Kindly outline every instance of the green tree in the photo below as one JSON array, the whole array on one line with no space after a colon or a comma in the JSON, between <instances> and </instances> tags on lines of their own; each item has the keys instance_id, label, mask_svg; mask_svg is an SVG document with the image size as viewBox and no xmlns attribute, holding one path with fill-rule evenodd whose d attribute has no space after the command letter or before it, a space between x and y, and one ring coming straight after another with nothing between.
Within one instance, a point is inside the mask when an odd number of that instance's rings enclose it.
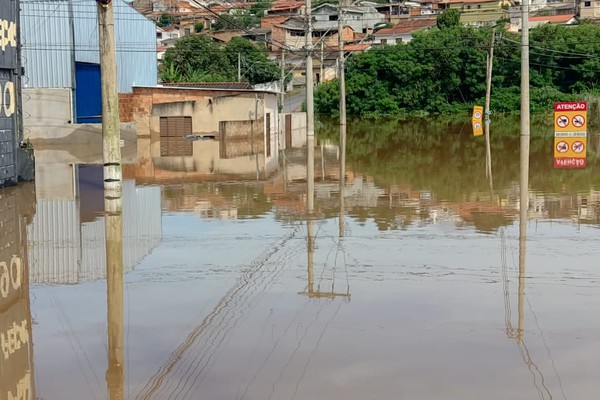
<instances>
[{"instance_id":1,"label":"green tree","mask_svg":"<svg viewBox=\"0 0 600 400\"><path fill-rule=\"evenodd\" d=\"M199 22L194 25L194 29L196 33L200 33L204 28L204 23L200 22Z\"/></svg>"},{"instance_id":2,"label":"green tree","mask_svg":"<svg viewBox=\"0 0 600 400\"><path fill-rule=\"evenodd\" d=\"M242 14L238 14L232 15L226 14L220 15L216 21L212 25L213 30L240 29L248 29L256 26L260 24L260 18L257 17L248 13L244 13Z\"/></svg>"},{"instance_id":3,"label":"green tree","mask_svg":"<svg viewBox=\"0 0 600 400\"><path fill-rule=\"evenodd\" d=\"M162 14L159 19L157 23L160 27L164 27L168 26L172 23L173 19L173 18L171 15L167 14Z\"/></svg>"},{"instance_id":4,"label":"green tree","mask_svg":"<svg viewBox=\"0 0 600 400\"><path fill-rule=\"evenodd\" d=\"M161 78L165 81L170 81L175 75L186 81L193 77L197 80L205 76L208 80L221 81L234 80L235 73L225 53L216 42L207 36L199 35L191 35L179 39L175 46L167 50L164 57L161 68ZM199 76L198 73L204 74ZM179 75L174 74L175 71ZM207 81L203 79L199 81Z\"/></svg>"},{"instance_id":5,"label":"green tree","mask_svg":"<svg viewBox=\"0 0 600 400\"><path fill-rule=\"evenodd\" d=\"M456 27L460 25L460 11L457 9L447 9L438 15L436 20L438 29L443 29Z\"/></svg>"},{"instance_id":6,"label":"green tree","mask_svg":"<svg viewBox=\"0 0 600 400\"><path fill-rule=\"evenodd\" d=\"M259 0L252 5L249 10L251 14L252 14L259 17L263 16L266 10L271 8L272 6L272 0Z\"/></svg>"},{"instance_id":7,"label":"green tree","mask_svg":"<svg viewBox=\"0 0 600 400\"><path fill-rule=\"evenodd\" d=\"M224 48L230 65L237 66L238 58L238 54L241 56L242 78L248 81L252 84L262 83L275 81L279 79L280 72L278 66L267 58L268 54L267 50L259 47L247 40L239 37L231 40Z\"/></svg>"}]
</instances>

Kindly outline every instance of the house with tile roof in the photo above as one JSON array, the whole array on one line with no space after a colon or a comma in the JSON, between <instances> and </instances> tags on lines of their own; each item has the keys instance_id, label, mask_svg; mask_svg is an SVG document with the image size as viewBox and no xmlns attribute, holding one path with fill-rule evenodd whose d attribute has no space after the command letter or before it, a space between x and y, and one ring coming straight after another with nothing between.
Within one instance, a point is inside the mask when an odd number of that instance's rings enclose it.
<instances>
[{"instance_id":1,"label":"house with tile roof","mask_svg":"<svg viewBox=\"0 0 600 400\"><path fill-rule=\"evenodd\" d=\"M421 18L417 19L402 21L393 27L379 30L373 36L373 45L393 45L399 43L407 43L411 41L413 37L413 34L419 31L429 29L436 26L436 18Z\"/></svg>"}]
</instances>

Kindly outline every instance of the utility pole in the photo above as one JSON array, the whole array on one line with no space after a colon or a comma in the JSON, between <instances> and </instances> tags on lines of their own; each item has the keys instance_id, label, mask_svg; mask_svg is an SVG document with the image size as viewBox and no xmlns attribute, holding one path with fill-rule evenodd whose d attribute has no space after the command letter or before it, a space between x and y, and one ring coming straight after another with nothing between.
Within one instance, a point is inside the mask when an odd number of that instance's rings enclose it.
<instances>
[{"instance_id":1,"label":"utility pole","mask_svg":"<svg viewBox=\"0 0 600 400\"><path fill-rule=\"evenodd\" d=\"M279 112L282 113L284 108L285 92L285 52L282 48L281 56L280 73L280 84L281 86L280 91L280 95Z\"/></svg>"},{"instance_id":2,"label":"utility pole","mask_svg":"<svg viewBox=\"0 0 600 400\"><path fill-rule=\"evenodd\" d=\"M106 257L108 308L107 314L109 329L108 336L109 358L109 364L106 377L109 388L109 399L123 399L123 284L122 278L123 258L122 227L122 178L117 81L117 72L113 6L111 0L98 0L98 21L101 76L102 118L104 191L106 245Z\"/></svg>"},{"instance_id":3,"label":"utility pole","mask_svg":"<svg viewBox=\"0 0 600 400\"><path fill-rule=\"evenodd\" d=\"M490 109L491 91L491 85L493 65L494 48L496 28L492 28L492 34L490 48L487 57L486 91L485 100L485 108L484 112L485 116L485 123L484 127L485 131L486 151L486 176L490 183L490 188L492 188L492 176L490 130L490 124L491 122L490 117L491 113Z\"/></svg>"},{"instance_id":4,"label":"utility pole","mask_svg":"<svg viewBox=\"0 0 600 400\"><path fill-rule=\"evenodd\" d=\"M522 236L526 236L526 220L529 202L528 195L529 157L530 145L530 108L529 75L529 0L522 0L522 22L521 35L522 43L521 50L521 97L520 134L520 218L521 222L520 226Z\"/></svg>"},{"instance_id":5,"label":"utility pole","mask_svg":"<svg viewBox=\"0 0 600 400\"><path fill-rule=\"evenodd\" d=\"M313 48L312 37L312 9L311 0L306 0L305 4L307 20L306 41L305 45L306 49L306 103L307 125L307 213L312 214L314 207L314 98L313 75L313 67L312 52Z\"/></svg>"},{"instance_id":6,"label":"utility pole","mask_svg":"<svg viewBox=\"0 0 600 400\"><path fill-rule=\"evenodd\" d=\"M119 113L117 83L116 51L114 25L114 15L111 0L98 0L98 13L99 41L101 76L102 116L102 123L104 174L105 209L107 213L120 211L122 191L122 174L120 140Z\"/></svg>"},{"instance_id":7,"label":"utility pole","mask_svg":"<svg viewBox=\"0 0 600 400\"><path fill-rule=\"evenodd\" d=\"M319 82L317 83L321 84L323 81L324 68L323 64L324 60L324 42L322 37L320 40L320 69Z\"/></svg>"},{"instance_id":8,"label":"utility pole","mask_svg":"<svg viewBox=\"0 0 600 400\"><path fill-rule=\"evenodd\" d=\"M237 71L238 74L237 77L238 82L241 82L241 53L238 53Z\"/></svg>"},{"instance_id":9,"label":"utility pole","mask_svg":"<svg viewBox=\"0 0 600 400\"><path fill-rule=\"evenodd\" d=\"M521 92L520 139L520 213L519 230L520 246L519 263L519 323L517 337L519 343L522 343L523 333L523 305L522 294L525 290L525 267L527 224L529 202L528 193L529 159L530 143L530 107L529 84L529 0L522 0L521 45Z\"/></svg>"},{"instance_id":10,"label":"utility pole","mask_svg":"<svg viewBox=\"0 0 600 400\"><path fill-rule=\"evenodd\" d=\"M345 183L345 164L346 142L346 102L345 79L345 58L344 51L343 28L343 1L340 0L338 11L338 42L339 48L338 63L339 73L338 71L339 81L339 97L340 149L339 182L339 189L340 203L342 206L343 202ZM340 212L340 224L343 220L343 210L341 207ZM341 237L344 229L340 228L340 235Z\"/></svg>"}]
</instances>

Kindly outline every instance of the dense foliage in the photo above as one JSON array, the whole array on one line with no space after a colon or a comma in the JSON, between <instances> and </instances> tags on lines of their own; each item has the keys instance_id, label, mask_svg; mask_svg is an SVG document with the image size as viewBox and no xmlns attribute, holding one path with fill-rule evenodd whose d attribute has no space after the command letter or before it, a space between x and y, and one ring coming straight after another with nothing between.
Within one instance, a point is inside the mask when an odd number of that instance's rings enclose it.
<instances>
[{"instance_id":1,"label":"dense foliage","mask_svg":"<svg viewBox=\"0 0 600 400\"><path fill-rule=\"evenodd\" d=\"M167 50L160 69L160 74L162 82L214 82L237 81L238 53L240 57L241 63L242 80L254 84L275 81L279 78L279 69L277 65L268 59L266 50L257 46L244 38L234 38L227 45L223 46L213 41L210 37L202 35L185 36L178 41L174 47Z\"/></svg>"},{"instance_id":2,"label":"dense foliage","mask_svg":"<svg viewBox=\"0 0 600 400\"><path fill-rule=\"evenodd\" d=\"M406 44L378 47L364 53L351 55L346 62L346 82L348 115L396 115L413 112L432 113L459 113L468 109L474 104L483 104L485 92L486 56L491 38L491 29L478 29L462 26L452 26L452 22L443 24L444 29L437 28L417 33L412 41ZM600 25L583 23L576 26L544 25L531 30L530 41L531 112L547 111L553 101L576 99L598 93L600 81ZM520 36L503 31L496 40L492 86L492 100L491 109L496 112L514 112L520 109ZM317 87L315 105L317 112L336 115L338 107L338 81L333 81Z\"/></svg>"}]
</instances>

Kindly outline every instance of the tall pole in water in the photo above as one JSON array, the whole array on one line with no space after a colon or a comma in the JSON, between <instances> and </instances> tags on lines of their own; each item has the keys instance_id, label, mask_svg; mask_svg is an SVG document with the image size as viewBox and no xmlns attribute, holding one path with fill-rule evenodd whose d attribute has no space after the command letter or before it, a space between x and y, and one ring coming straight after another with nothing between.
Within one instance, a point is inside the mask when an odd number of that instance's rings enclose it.
<instances>
[{"instance_id":1,"label":"tall pole in water","mask_svg":"<svg viewBox=\"0 0 600 400\"><path fill-rule=\"evenodd\" d=\"M98 19L101 78L102 112L102 125L105 197L121 200L122 184L122 177L119 120L119 111L117 85L116 47L115 43L114 20L113 6L110 0L98 0ZM109 207L114 202L108 202ZM113 210L106 209L107 213Z\"/></svg>"},{"instance_id":2,"label":"tall pole in water","mask_svg":"<svg viewBox=\"0 0 600 400\"><path fill-rule=\"evenodd\" d=\"M492 30L492 34L489 52L487 58L486 88L485 104L485 108L484 112L485 116L485 122L484 127L485 131L486 151L486 177L488 178L490 185L490 190L493 186L491 160L490 124L491 122L490 117L491 85L493 66L495 35L496 29L495 26Z\"/></svg>"},{"instance_id":3,"label":"tall pole in water","mask_svg":"<svg viewBox=\"0 0 600 400\"><path fill-rule=\"evenodd\" d=\"M339 235L344 236L344 199L345 177L345 164L346 142L346 101L345 78L345 58L344 51L343 28L343 1L340 0L338 12L338 39L339 51L338 60L339 58L338 66L339 70L338 74L339 78L339 112L340 134L339 185L340 207L340 217Z\"/></svg>"},{"instance_id":4,"label":"tall pole in water","mask_svg":"<svg viewBox=\"0 0 600 400\"><path fill-rule=\"evenodd\" d=\"M313 48L312 37L312 21L311 0L306 0L305 4L307 24L305 48L306 52L306 105L307 127L307 211L310 215L314 210L314 95L313 72L313 65L312 52Z\"/></svg>"},{"instance_id":5,"label":"tall pole in water","mask_svg":"<svg viewBox=\"0 0 600 400\"><path fill-rule=\"evenodd\" d=\"M116 50L114 26L114 14L111 0L98 0L98 16L102 104L102 127L104 171L104 193L106 248L108 342L108 357L109 363L106 377L109 390L109 399L114 400L123 400L123 275L122 222L122 179L117 82Z\"/></svg>"},{"instance_id":6,"label":"tall pole in water","mask_svg":"<svg viewBox=\"0 0 600 400\"><path fill-rule=\"evenodd\" d=\"M519 265L519 315L518 338L519 342L522 342L523 332L523 296L525 289L525 267L527 224L528 210L529 206L528 189L529 161L530 133L530 108L529 85L529 0L522 0L522 22L521 37L522 41L521 54L521 107L520 126L521 130L520 135L520 213L519 234L520 242Z\"/></svg>"}]
</instances>

